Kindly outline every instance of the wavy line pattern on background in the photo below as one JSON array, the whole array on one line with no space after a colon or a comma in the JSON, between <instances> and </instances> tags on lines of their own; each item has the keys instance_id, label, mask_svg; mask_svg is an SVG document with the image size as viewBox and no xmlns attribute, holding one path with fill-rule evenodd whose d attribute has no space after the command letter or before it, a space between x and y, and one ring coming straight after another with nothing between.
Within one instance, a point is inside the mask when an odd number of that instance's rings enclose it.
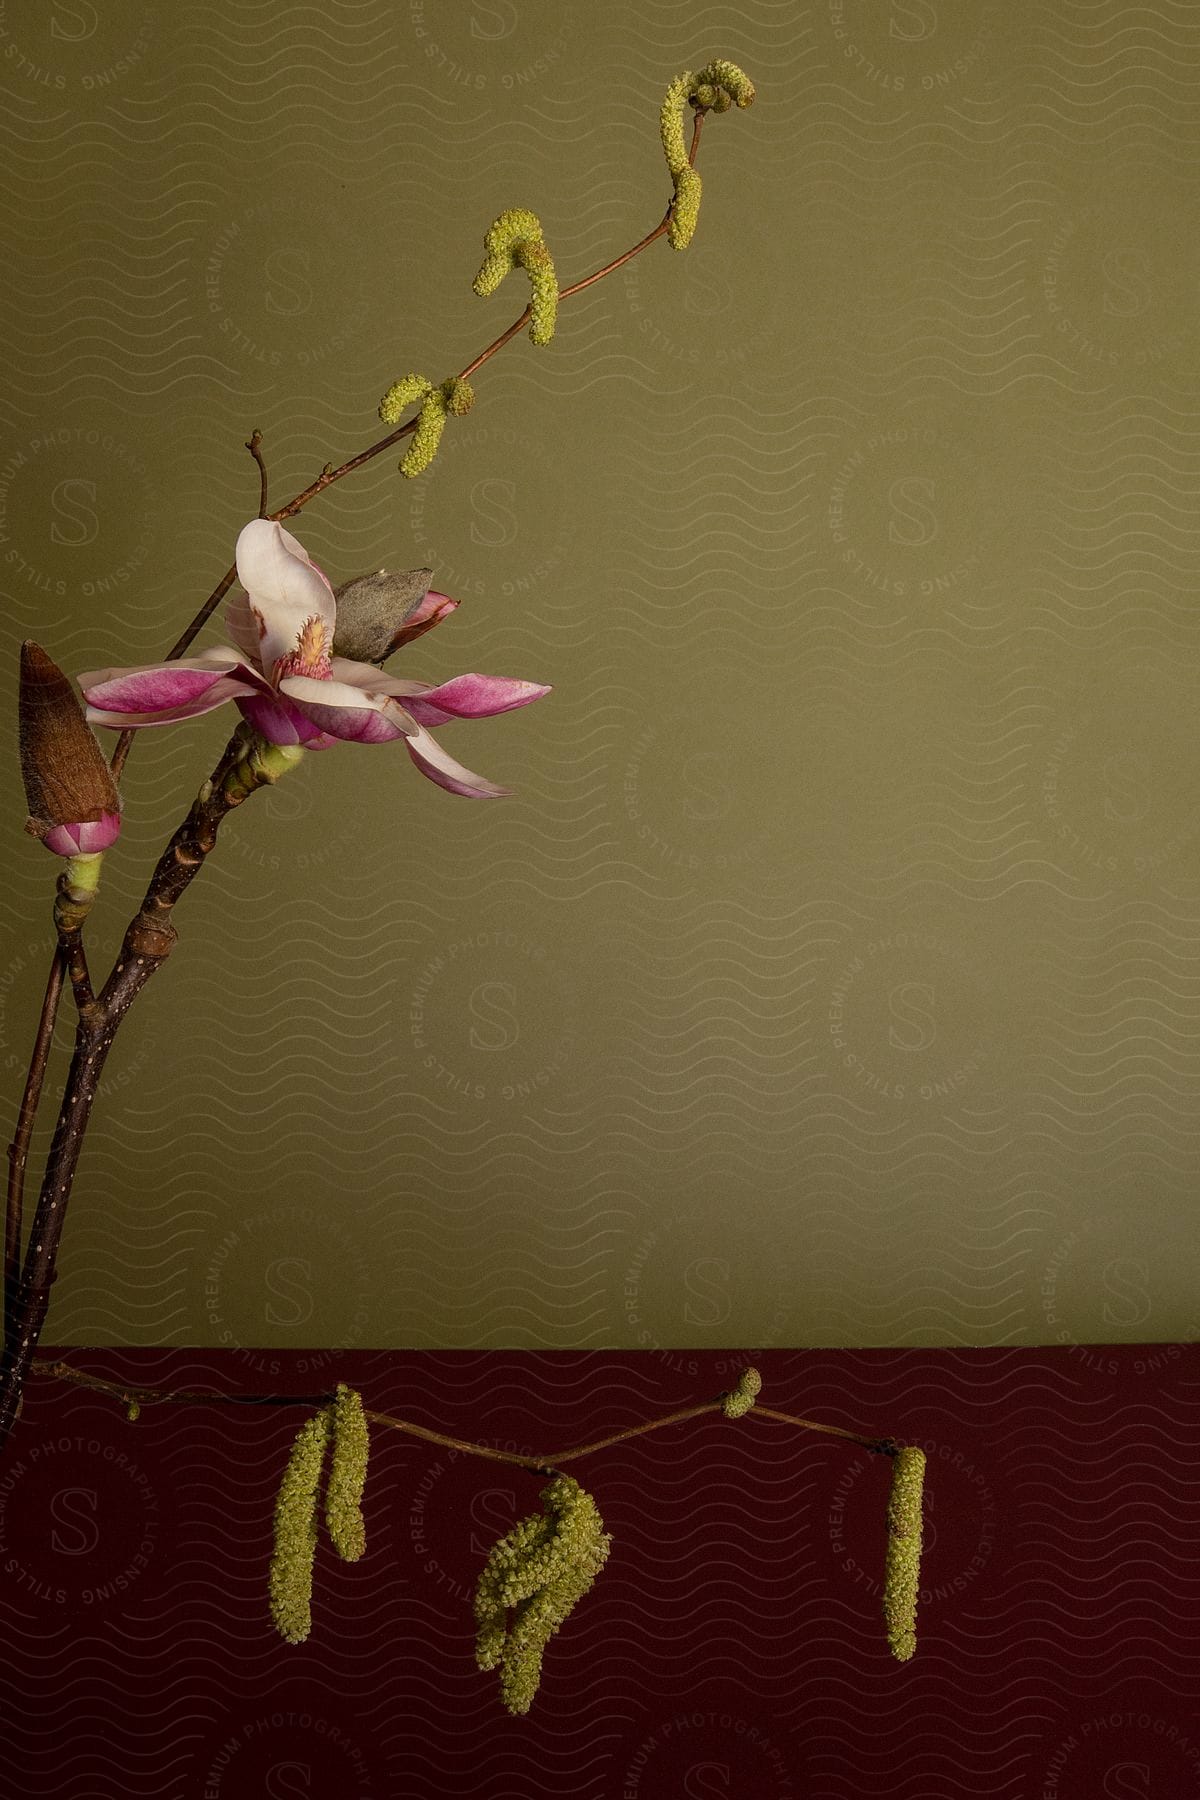
<instances>
[{"instance_id":1,"label":"wavy line pattern on background","mask_svg":"<svg viewBox=\"0 0 1200 1800\"><path fill-rule=\"evenodd\" d=\"M146 1406L133 1426L113 1402L39 1379L32 1388L0 1489L9 1674L8 1766L21 1787L47 1796L282 1791L487 1795L505 1792L604 1800L619 1792L853 1796L882 1782L902 1800L938 1792L1024 1800L1066 1769L1079 1793L1098 1791L1113 1766L1140 1768L1163 1794L1186 1793L1194 1744L1196 1536L1194 1349L1149 1374L1141 1366L1161 1345L1086 1350L756 1352L766 1403L853 1428L888 1429L927 1452L925 1543L915 1659L899 1668L888 1655L880 1607L887 1469L863 1450L763 1420L708 1419L651 1433L577 1466L615 1540L607 1568L549 1649L532 1713L514 1723L473 1661L472 1586L492 1541L536 1505L537 1479L375 1429L365 1499L367 1555L351 1566L318 1551L311 1639L300 1647L281 1644L267 1618L266 1585L274 1494L299 1420L295 1412ZM72 1362L118 1382L218 1390L311 1392L345 1379L374 1407L468 1438L529 1452L565 1448L732 1386L744 1355L136 1351L68 1353Z\"/></svg>"},{"instance_id":2,"label":"wavy line pattern on background","mask_svg":"<svg viewBox=\"0 0 1200 1800\"><path fill-rule=\"evenodd\" d=\"M11 175L0 209L11 252L0 419L0 557L9 645L34 635L69 669L154 660L221 572L258 492L243 440L260 427L278 500L372 437L379 393L407 368L459 368L511 315L469 291L487 222L513 203L536 208L565 282L644 232L670 193L654 123L665 79L723 44L760 80L755 110L706 125L702 224L686 256L657 247L565 306L551 348L518 343L479 374L476 410L450 424L432 474L409 484L384 457L305 512L298 534L332 575L427 563L461 609L404 657L421 679L482 667L554 683L539 707L447 736L451 747L517 791L499 808L458 806L386 749L319 756L236 819L180 915L181 947L120 1036L85 1157L50 1327L62 1341L567 1346L1068 1344L1200 1335L1193 1302L1199 817L1193 737L1198 458L1195 185L1200 24L1191 4L1069 0L1062 6L691 4L388 6L381 0L209 0L148 25L146 8L114 5L97 25L14 23L0 91L0 134ZM139 743L123 783L128 819L96 919L94 962L114 949L155 855L225 740L220 716ZM0 893L0 1052L15 1100L40 985L50 871L31 847Z\"/></svg>"}]
</instances>

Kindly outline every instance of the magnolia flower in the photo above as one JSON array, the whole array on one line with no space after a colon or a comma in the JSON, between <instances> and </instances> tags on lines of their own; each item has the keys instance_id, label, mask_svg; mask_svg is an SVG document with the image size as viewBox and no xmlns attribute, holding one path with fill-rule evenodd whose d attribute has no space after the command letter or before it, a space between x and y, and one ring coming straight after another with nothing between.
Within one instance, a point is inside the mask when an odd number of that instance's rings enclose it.
<instances>
[{"instance_id":1,"label":"magnolia flower","mask_svg":"<svg viewBox=\"0 0 1200 1800\"><path fill-rule=\"evenodd\" d=\"M80 676L89 723L122 729L161 725L204 714L231 699L260 735L273 743L323 750L342 740L374 744L401 739L420 771L447 791L471 797L497 797L508 792L459 764L435 740L430 729L458 719L487 717L528 704L550 691L547 686L516 679L465 673L439 685L393 677L372 664L333 655L337 600L327 578L313 563L300 543L276 522L257 519L244 526L236 543L236 567L242 587L226 609L225 623L235 646L212 647L196 656L145 667L88 672ZM458 605L448 597L430 590L409 614L399 639L418 635Z\"/></svg>"}]
</instances>

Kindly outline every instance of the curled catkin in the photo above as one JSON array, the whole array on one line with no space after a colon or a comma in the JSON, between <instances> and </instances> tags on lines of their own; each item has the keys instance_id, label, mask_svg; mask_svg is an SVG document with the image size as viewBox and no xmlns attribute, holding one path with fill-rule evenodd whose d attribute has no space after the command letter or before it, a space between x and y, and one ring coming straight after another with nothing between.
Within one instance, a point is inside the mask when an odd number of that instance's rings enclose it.
<instances>
[{"instance_id":1,"label":"curled catkin","mask_svg":"<svg viewBox=\"0 0 1200 1800\"><path fill-rule=\"evenodd\" d=\"M333 1415L333 1447L325 1500L325 1517L331 1541L340 1557L347 1561L358 1561L365 1551L365 1527L361 1506L367 1471L369 1444L368 1430L360 1394L340 1383Z\"/></svg>"},{"instance_id":2,"label":"curled catkin","mask_svg":"<svg viewBox=\"0 0 1200 1800\"><path fill-rule=\"evenodd\" d=\"M280 1635L289 1643L302 1643L310 1634L313 1567L317 1541L318 1492L325 1453L331 1430L331 1408L324 1408L305 1423L295 1441L280 1486L275 1512L273 1552L269 1572L270 1613Z\"/></svg>"},{"instance_id":3,"label":"curled catkin","mask_svg":"<svg viewBox=\"0 0 1200 1800\"><path fill-rule=\"evenodd\" d=\"M697 224L702 190L701 176L689 163L683 124L683 104L690 100L697 110L723 113L735 104L741 109L754 103L755 89L747 74L728 59L715 59L698 72L685 70L669 85L660 109L660 136L675 190L667 236L673 249L682 250L690 243Z\"/></svg>"},{"instance_id":4,"label":"curled catkin","mask_svg":"<svg viewBox=\"0 0 1200 1800\"><path fill-rule=\"evenodd\" d=\"M555 327L559 292L553 260L545 244L542 226L536 215L527 209L510 209L501 214L484 236L485 258L473 282L473 291L484 298L495 292L506 275L516 266L524 268L530 279L531 291L529 337L535 345L544 345L551 340Z\"/></svg>"},{"instance_id":5,"label":"curled catkin","mask_svg":"<svg viewBox=\"0 0 1200 1800\"><path fill-rule=\"evenodd\" d=\"M432 385L427 378L415 373L410 373L391 385L379 403L378 411L381 419L385 424L394 425L398 424L407 408L416 401L421 400L430 392Z\"/></svg>"},{"instance_id":6,"label":"curled catkin","mask_svg":"<svg viewBox=\"0 0 1200 1800\"><path fill-rule=\"evenodd\" d=\"M918 1447L903 1446L894 1457L887 1515L888 1535L883 1601L888 1641L893 1655L899 1660L909 1660L915 1652L915 1615L919 1589L922 1536L922 1501L926 1456Z\"/></svg>"},{"instance_id":7,"label":"curled catkin","mask_svg":"<svg viewBox=\"0 0 1200 1800\"><path fill-rule=\"evenodd\" d=\"M726 111L732 103L743 109L753 104L756 97L756 91L750 79L740 67L727 59L713 59L695 78L698 90L706 91L711 87L720 98L715 100L701 99L701 104L719 111Z\"/></svg>"}]
</instances>

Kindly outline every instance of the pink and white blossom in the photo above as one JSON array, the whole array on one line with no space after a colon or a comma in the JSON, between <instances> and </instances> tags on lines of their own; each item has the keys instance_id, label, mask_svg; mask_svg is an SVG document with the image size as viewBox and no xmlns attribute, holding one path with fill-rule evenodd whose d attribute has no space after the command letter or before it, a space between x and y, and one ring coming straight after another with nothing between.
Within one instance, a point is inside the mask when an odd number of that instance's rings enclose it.
<instances>
[{"instance_id":1,"label":"pink and white blossom","mask_svg":"<svg viewBox=\"0 0 1200 1800\"><path fill-rule=\"evenodd\" d=\"M508 792L456 762L433 736L432 729L456 720L487 717L529 704L551 690L545 685L512 678L465 673L438 685L391 676L373 665L333 655L337 603L330 583L295 537L274 521L254 520L244 527L237 540L236 563L242 589L230 601L224 618L233 646L216 646L190 657L148 666L87 672L79 677L90 724L122 729L162 725L198 716L232 700L261 736L274 743L321 750L342 741L375 744L401 739L420 772L448 791L470 797L498 797ZM450 597L430 590L405 622L405 636L416 636L457 607Z\"/></svg>"}]
</instances>

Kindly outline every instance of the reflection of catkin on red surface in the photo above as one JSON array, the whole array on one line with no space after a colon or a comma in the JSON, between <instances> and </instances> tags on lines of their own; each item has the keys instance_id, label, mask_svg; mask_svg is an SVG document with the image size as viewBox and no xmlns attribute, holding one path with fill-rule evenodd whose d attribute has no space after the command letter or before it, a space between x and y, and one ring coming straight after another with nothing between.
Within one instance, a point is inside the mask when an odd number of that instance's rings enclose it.
<instances>
[{"instance_id":1,"label":"reflection of catkin on red surface","mask_svg":"<svg viewBox=\"0 0 1200 1800\"><path fill-rule=\"evenodd\" d=\"M545 1513L526 1518L494 1545L478 1583L474 1605L478 1629L476 1659L481 1670L501 1666L501 1695L507 1709L515 1715L528 1713L539 1684L543 1652L548 1641L590 1587L607 1558L611 1542L592 1497L570 1477L557 1476L541 1493ZM505 1612L510 1606L515 1610L506 1635Z\"/></svg>"},{"instance_id":2,"label":"reflection of catkin on red surface","mask_svg":"<svg viewBox=\"0 0 1200 1800\"><path fill-rule=\"evenodd\" d=\"M333 1410L333 1448L325 1501L326 1520L331 1541L343 1561L358 1561L365 1551L365 1523L360 1508L367 1473L369 1436L360 1394L340 1383L336 1405Z\"/></svg>"},{"instance_id":3,"label":"reflection of catkin on red surface","mask_svg":"<svg viewBox=\"0 0 1200 1800\"><path fill-rule=\"evenodd\" d=\"M888 1506L888 1538L883 1601L889 1646L897 1660L909 1660L915 1652L915 1616L919 1587L922 1536L922 1500L926 1455L918 1447L902 1447L894 1458Z\"/></svg>"},{"instance_id":4,"label":"reflection of catkin on red surface","mask_svg":"<svg viewBox=\"0 0 1200 1800\"><path fill-rule=\"evenodd\" d=\"M755 1398L762 1388L762 1377L758 1370L748 1366L742 1373L735 1389L722 1397L722 1409L725 1416L731 1419L743 1416L753 1408Z\"/></svg>"},{"instance_id":5,"label":"reflection of catkin on red surface","mask_svg":"<svg viewBox=\"0 0 1200 1800\"><path fill-rule=\"evenodd\" d=\"M310 1634L313 1568L317 1539L317 1509L320 1478L332 1424L331 1409L324 1408L305 1423L295 1440L278 1494L275 1513L274 1546L269 1575L271 1616L281 1636L290 1643L302 1643Z\"/></svg>"}]
</instances>

